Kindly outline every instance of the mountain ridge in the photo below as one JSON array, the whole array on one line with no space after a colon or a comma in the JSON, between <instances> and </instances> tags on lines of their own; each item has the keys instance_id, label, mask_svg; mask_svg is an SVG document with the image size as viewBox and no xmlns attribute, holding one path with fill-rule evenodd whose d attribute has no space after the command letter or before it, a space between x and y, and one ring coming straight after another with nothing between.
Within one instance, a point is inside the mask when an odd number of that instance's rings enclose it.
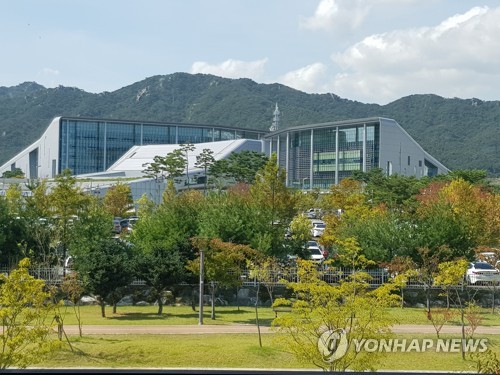
<instances>
[{"instance_id":1,"label":"mountain ridge","mask_svg":"<svg viewBox=\"0 0 500 375\"><path fill-rule=\"evenodd\" d=\"M273 112L277 103L281 113L280 127L284 128L299 125L372 117L387 117L395 120L428 152L451 169L486 169L490 177L500 176L500 149L499 145L500 101L485 101L478 99L444 98L434 94L416 94L403 97L385 105L363 103L340 97L332 93L322 94L308 94L278 83L262 84L246 78L232 79L205 74L174 73L167 75L154 75L111 92L89 93L75 87L59 86L55 88L47 88L35 82L24 82L16 86L0 88L0 165L5 162L40 137L52 119L57 116L66 116L148 121L211 124L262 130L269 129L273 118Z\"/></svg>"}]
</instances>

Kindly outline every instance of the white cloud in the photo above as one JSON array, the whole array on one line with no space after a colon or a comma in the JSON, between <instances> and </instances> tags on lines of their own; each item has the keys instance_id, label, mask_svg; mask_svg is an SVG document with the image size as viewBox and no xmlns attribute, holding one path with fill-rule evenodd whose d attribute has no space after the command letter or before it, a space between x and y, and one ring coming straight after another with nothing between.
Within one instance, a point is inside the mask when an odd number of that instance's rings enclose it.
<instances>
[{"instance_id":1,"label":"white cloud","mask_svg":"<svg viewBox=\"0 0 500 375\"><path fill-rule=\"evenodd\" d=\"M435 27L403 30L369 36L341 53L332 55L332 60L341 67L342 73L336 76L332 84L332 91L343 97L376 98L376 102L387 102L409 94L420 93L434 93L448 97L475 96L481 98L478 93L484 92L488 97L500 84L500 73L498 69L500 59L500 8L493 9L483 8L472 8L469 12L450 17Z\"/></svg>"},{"instance_id":2,"label":"white cloud","mask_svg":"<svg viewBox=\"0 0 500 375\"><path fill-rule=\"evenodd\" d=\"M239 78L249 78L255 80L259 80L262 76L264 72L264 69L268 59L264 59L247 62L245 61L229 59L217 65L212 65L206 62L199 61L192 64L191 71L192 74L200 73L207 74L212 74L217 76L236 79Z\"/></svg>"},{"instance_id":3,"label":"white cloud","mask_svg":"<svg viewBox=\"0 0 500 375\"><path fill-rule=\"evenodd\" d=\"M354 29L360 26L368 15L372 6L364 0L321 0L317 7L314 15L301 20L300 25L303 29L332 31L333 30Z\"/></svg>"},{"instance_id":4,"label":"white cloud","mask_svg":"<svg viewBox=\"0 0 500 375\"><path fill-rule=\"evenodd\" d=\"M325 65L321 63L316 63L303 67L294 71L289 72L280 78L280 82L287 86L294 88L301 91L308 92L315 92L322 91L319 87L323 84L325 75L327 70Z\"/></svg>"}]
</instances>

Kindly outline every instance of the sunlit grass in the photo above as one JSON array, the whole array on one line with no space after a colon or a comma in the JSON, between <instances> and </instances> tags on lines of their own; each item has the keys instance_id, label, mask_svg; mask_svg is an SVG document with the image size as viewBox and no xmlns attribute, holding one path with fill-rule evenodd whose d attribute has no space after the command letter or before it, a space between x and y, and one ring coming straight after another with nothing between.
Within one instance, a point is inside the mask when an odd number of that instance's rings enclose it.
<instances>
[{"instance_id":1,"label":"sunlit grass","mask_svg":"<svg viewBox=\"0 0 500 375\"><path fill-rule=\"evenodd\" d=\"M82 338L76 337L70 338L74 351L67 344L48 359L34 367L45 368L204 368L254 368L285 369L316 368L312 365L302 364L275 339L276 334L263 334L263 348L259 347L257 334L212 334L208 335L89 335ZM424 352L401 352L387 353L380 364L380 369L391 370L464 371L475 371L475 363L468 354L466 361L462 361L460 353L438 353L433 348ZM490 335L480 338L488 338L490 347L500 356L500 338ZM413 339L434 338L434 335L396 335L397 338ZM444 338L458 337L444 334Z\"/></svg>"},{"instance_id":2,"label":"sunlit grass","mask_svg":"<svg viewBox=\"0 0 500 375\"><path fill-rule=\"evenodd\" d=\"M259 347L258 336L254 334L211 334L209 335L117 335L85 336L81 338L72 337L71 341L75 351L74 352L67 346L36 367L46 367L71 368L77 367L132 368L256 368L299 368L300 364L295 359L293 355L276 346L272 334L263 335L263 348Z\"/></svg>"},{"instance_id":3,"label":"sunlit grass","mask_svg":"<svg viewBox=\"0 0 500 375\"><path fill-rule=\"evenodd\" d=\"M71 347L66 341L63 348L35 367L46 368L222 368L316 369L313 365L300 363L276 338L278 334L263 334L263 348L259 347L257 334L193 334L187 335L125 334L70 336ZM197 325L199 320L198 312L192 310L190 306L165 306L162 317L157 315L157 306L119 306L116 314L112 314L112 307L107 307L107 318L101 318L100 306L81 306L83 325ZM431 349L425 352L387 353L378 368L388 370L443 371L475 371L476 364L468 354L465 362L461 358L460 353L438 353ZM210 319L210 307L204 306L204 324L255 324L255 310L251 307L216 307L216 320ZM395 308L388 311L398 324L429 324L424 309L418 308ZM483 325L492 326L500 325L500 314L491 314L489 309L483 309ZM270 325L275 315L271 308L259 308L260 324ZM479 338L488 338L490 347L500 356L500 336L490 335L475 335ZM65 316L64 324L76 324L73 307L66 307L61 309ZM417 335L401 334L394 337L410 339L436 338L435 334ZM456 335L441 335L442 338L460 338ZM459 324L458 319L451 324Z\"/></svg>"}]
</instances>

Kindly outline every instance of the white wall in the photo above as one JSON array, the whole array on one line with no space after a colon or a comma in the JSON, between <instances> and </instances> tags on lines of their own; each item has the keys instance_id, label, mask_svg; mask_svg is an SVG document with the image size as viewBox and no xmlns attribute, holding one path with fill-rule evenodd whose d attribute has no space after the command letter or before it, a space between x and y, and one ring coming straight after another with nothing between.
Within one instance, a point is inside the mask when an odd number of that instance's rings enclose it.
<instances>
[{"instance_id":1,"label":"white wall","mask_svg":"<svg viewBox=\"0 0 500 375\"><path fill-rule=\"evenodd\" d=\"M25 177L29 178L34 175L37 174L39 178L50 178L54 177L52 166L52 160L56 159L56 168L55 173L57 175L59 146L59 123L60 117L55 117L42 135L40 139L36 141L28 147L12 158L0 167L0 175L7 171L11 171L11 165L15 163L15 167L20 169L25 173ZM29 154L38 148L38 174L34 171L30 171Z\"/></svg>"}]
</instances>

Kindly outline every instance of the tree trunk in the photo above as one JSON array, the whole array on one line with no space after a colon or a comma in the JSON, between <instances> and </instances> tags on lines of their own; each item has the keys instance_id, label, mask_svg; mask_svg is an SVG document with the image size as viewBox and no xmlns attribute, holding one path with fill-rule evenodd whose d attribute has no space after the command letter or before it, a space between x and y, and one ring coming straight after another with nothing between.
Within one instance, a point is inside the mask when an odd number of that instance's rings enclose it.
<instances>
[{"instance_id":1,"label":"tree trunk","mask_svg":"<svg viewBox=\"0 0 500 375\"><path fill-rule=\"evenodd\" d=\"M157 299L158 303L158 310L157 315L160 316L162 315L163 309L163 304L162 295L160 294Z\"/></svg>"},{"instance_id":2,"label":"tree trunk","mask_svg":"<svg viewBox=\"0 0 500 375\"><path fill-rule=\"evenodd\" d=\"M79 332L79 336L82 337L83 337L82 325L81 312L80 308L80 304L78 301L76 305L76 310L75 314L77 319Z\"/></svg>"},{"instance_id":3,"label":"tree trunk","mask_svg":"<svg viewBox=\"0 0 500 375\"><path fill-rule=\"evenodd\" d=\"M104 299L100 298L100 300L101 312L102 317L104 318L106 317L105 312L105 303Z\"/></svg>"},{"instance_id":4,"label":"tree trunk","mask_svg":"<svg viewBox=\"0 0 500 375\"><path fill-rule=\"evenodd\" d=\"M236 287L236 298L237 310L240 311L240 307L238 295L239 295L239 291L240 289L238 285Z\"/></svg>"},{"instance_id":5,"label":"tree trunk","mask_svg":"<svg viewBox=\"0 0 500 375\"><path fill-rule=\"evenodd\" d=\"M117 312L117 302L113 302L113 314L116 314Z\"/></svg>"},{"instance_id":6,"label":"tree trunk","mask_svg":"<svg viewBox=\"0 0 500 375\"><path fill-rule=\"evenodd\" d=\"M216 319L215 314L215 287L212 282L210 285L211 291L211 319L214 320Z\"/></svg>"},{"instance_id":7,"label":"tree trunk","mask_svg":"<svg viewBox=\"0 0 500 375\"><path fill-rule=\"evenodd\" d=\"M193 311L196 312L196 288L194 287L193 286L192 291L191 306Z\"/></svg>"},{"instance_id":8,"label":"tree trunk","mask_svg":"<svg viewBox=\"0 0 500 375\"><path fill-rule=\"evenodd\" d=\"M272 289L274 288L266 286L266 288L268 292L270 299L271 306L272 306L274 302L273 297L273 291ZM260 288L259 286L258 290ZM260 286L260 283L259 284Z\"/></svg>"},{"instance_id":9,"label":"tree trunk","mask_svg":"<svg viewBox=\"0 0 500 375\"><path fill-rule=\"evenodd\" d=\"M258 283L257 286L256 301L255 305L256 321L258 332L259 344L261 348L262 346L262 344L260 327L258 313L259 294L260 288L260 283Z\"/></svg>"},{"instance_id":10,"label":"tree trunk","mask_svg":"<svg viewBox=\"0 0 500 375\"><path fill-rule=\"evenodd\" d=\"M465 360L464 344L465 342L465 328L464 311L464 307L462 304L461 296L459 294L458 290L456 291L457 297L457 299L459 304L461 316L461 333L462 337L461 350L461 355L463 360Z\"/></svg>"}]
</instances>

